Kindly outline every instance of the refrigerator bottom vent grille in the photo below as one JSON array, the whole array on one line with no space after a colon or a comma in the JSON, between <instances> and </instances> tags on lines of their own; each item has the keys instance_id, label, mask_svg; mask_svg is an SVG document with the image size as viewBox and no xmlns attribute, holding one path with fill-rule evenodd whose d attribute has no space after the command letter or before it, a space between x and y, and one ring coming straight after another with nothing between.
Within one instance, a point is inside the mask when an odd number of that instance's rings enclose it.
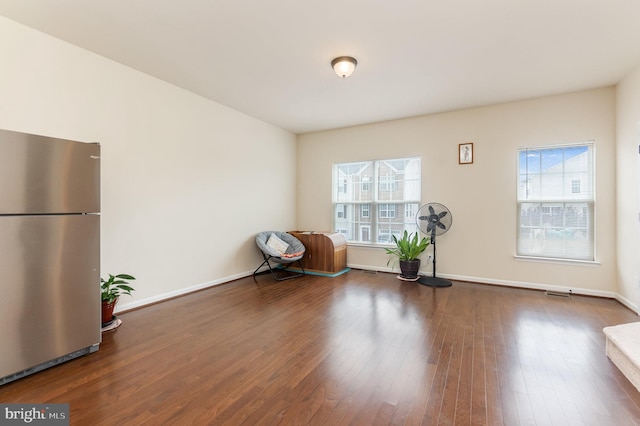
<instances>
[{"instance_id":1,"label":"refrigerator bottom vent grille","mask_svg":"<svg viewBox=\"0 0 640 426\"><path fill-rule=\"evenodd\" d=\"M78 350L68 354L45 362L30 368L0 378L0 386L22 378L46 369L74 359L97 351L99 347L97 344L92 346Z\"/></svg>"}]
</instances>

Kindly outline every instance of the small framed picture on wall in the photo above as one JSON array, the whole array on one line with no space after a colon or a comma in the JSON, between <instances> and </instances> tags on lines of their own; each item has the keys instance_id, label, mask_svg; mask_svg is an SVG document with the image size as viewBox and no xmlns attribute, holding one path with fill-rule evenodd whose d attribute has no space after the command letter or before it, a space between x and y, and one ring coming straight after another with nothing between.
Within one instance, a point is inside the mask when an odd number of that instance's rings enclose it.
<instances>
[{"instance_id":1,"label":"small framed picture on wall","mask_svg":"<svg viewBox=\"0 0 640 426\"><path fill-rule=\"evenodd\" d=\"M459 164L472 164L474 155L473 150L473 143L465 143L459 144Z\"/></svg>"}]
</instances>

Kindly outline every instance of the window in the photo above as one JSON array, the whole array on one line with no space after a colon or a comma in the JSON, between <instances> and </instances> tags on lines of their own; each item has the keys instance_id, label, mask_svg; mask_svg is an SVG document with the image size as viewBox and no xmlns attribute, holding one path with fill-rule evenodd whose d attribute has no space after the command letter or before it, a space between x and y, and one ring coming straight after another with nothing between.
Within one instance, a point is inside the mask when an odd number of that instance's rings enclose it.
<instances>
[{"instance_id":1,"label":"window","mask_svg":"<svg viewBox=\"0 0 640 426\"><path fill-rule=\"evenodd\" d=\"M395 204L380 204L379 207L379 217L382 218L395 218L396 216L395 211L396 207Z\"/></svg>"},{"instance_id":2,"label":"window","mask_svg":"<svg viewBox=\"0 0 640 426\"><path fill-rule=\"evenodd\" d=\"M348 242L390 244L393 240L391 235L399 236L405 231L418 232L414 214L409 213L417 211L420 204L421 188L421 158L404 158L400 159L369 161L335 164L333 168L333 229L344 230Z\"/></svg>"},{"instance_id":3,"label":"window","mask_svg":"<svg viewBox=\"0 0 640 426\"><path fill-rule=\"evenodd\" d=\"M370 181L370 177L366 176L363 176L362 179L362 191L365 192L370 191L370 186L371 188Z\"/></svg>"},{"instance_id":4,"label":"window","mask_svg":"<svg viewBox=\"0 0 640 426\"><path fill-rule=\"evenodd\" d=\"M405 205L405 217L409 219L415 218L417 213L417 212L414 205L408 204L409 205Z\"/></svg>"},{"instance_id":5,"label":"window","mask_svg":"<svg viewBox=\"0 0 640 426\"><path fill-rule=\"evenodd\" d=\"M342 193L346 193L347 191L347 181L348 180L344 179L340 181L338 187L338 191Z\"/></svg>"},{"instance_id":6,"label":"window","mask_svg":"<svg viewBox=\"0 0 640 426\"><path fill-rule=\"evenodd\" d=\"M387 174L386 174L382 176L381 175L379 180L380 184L379 187L381 192L382 191L394 191L396 186L396 184L395 177L391 175Z\"/></svg>"},{"instance_id":7,"label":"window","mask_svg":"<svg viewBox=\"0 0 640 426\"><path fill-rule=\"evenodd\" d=\"M360 240L363 241L369 241L370 239L370 227L368 226L361 226L360 231L361 231L361 235Z\"/></svg>"},{"instance_id":8,"label":"window","mask_svg":"<svg viewBox=\"0 0 640 426\"><path fill-rule=\"evenodd\" d=\"M341 219L345 219L347 216L347 206L343 204L336 206L336 210L337 218Z\"/></svg>"},{"instance_id":9,"label":"window","mask_svg":"<svg viewBox=\"0 0 640 426\"><path fill-rule=\"evenodd\" d=\"M576 260L594 260L594 225L593 142L579 144L540 148L529 148L518 150L518 222L517 255Z\"/></svg>"},{"instance_id":10,"label":"window","mask_svg":"<svg viewBox=\"0 0 640 426\"><path fill-rule=\"evenodd\" d=\"M363 204L361 207L361 212L362 218L369 218L370 216L370 205L368 204Z\"/></svg>"},{"instance_id":11,"label":"window","mask_svg":"<svg viewBox=\"0 0 640 426\"><path fill-rule=\"evenodd\" d=\"M572 180L572 188L571 192L574 194L579 194L580 192L581 185L581 181L579 180Z\"/></svg>"}]
</instances>

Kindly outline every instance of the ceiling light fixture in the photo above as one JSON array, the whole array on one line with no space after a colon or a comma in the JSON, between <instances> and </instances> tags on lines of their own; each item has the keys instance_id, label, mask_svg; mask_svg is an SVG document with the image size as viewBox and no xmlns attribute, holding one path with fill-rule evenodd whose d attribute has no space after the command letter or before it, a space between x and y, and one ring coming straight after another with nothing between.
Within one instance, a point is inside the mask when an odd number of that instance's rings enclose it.
<instances>
[{"instance_id":1,"label":"ceiling light fixture","mask_svg":"<svg viewBox=\"0 0 640 426\"><path fill-rule=\"evenodd\" d=\"M353 73L355 69L358 61L354 58L349 56L342 56L336 58L331 61L331 65L334 70L339 77L344 78L349 77Z\"/></svg>"}]
</instances>

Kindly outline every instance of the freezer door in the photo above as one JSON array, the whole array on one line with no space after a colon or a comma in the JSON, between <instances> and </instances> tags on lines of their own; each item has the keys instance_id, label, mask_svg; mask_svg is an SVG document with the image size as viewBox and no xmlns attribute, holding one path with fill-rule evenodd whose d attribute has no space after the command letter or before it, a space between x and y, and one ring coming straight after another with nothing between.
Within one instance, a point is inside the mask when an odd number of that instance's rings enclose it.
<instances>
[{"instance_id":1,"label":"freezer door","mask_svg":"<svg viewBox=\"0 0 640 426\"><path fill-rule=\"evenodd\" d=\"M100 343L101 335L99 276L99 215L57 215L53 216L0 216L0 308L2 323L0 330L0 378L88 347Z\"/></svg>"},{"instance_id":2,"label":"freezer door","mask_svg":"<svg viewBox=\"0 0 640 426\"><path fill-rule=\"evenodd\" d=\"M100 212L100 145L96 143L85 143L8 131L0 129L0 210L0 214L25 214L95 212Z\"/></svg>"}]
</instances>

